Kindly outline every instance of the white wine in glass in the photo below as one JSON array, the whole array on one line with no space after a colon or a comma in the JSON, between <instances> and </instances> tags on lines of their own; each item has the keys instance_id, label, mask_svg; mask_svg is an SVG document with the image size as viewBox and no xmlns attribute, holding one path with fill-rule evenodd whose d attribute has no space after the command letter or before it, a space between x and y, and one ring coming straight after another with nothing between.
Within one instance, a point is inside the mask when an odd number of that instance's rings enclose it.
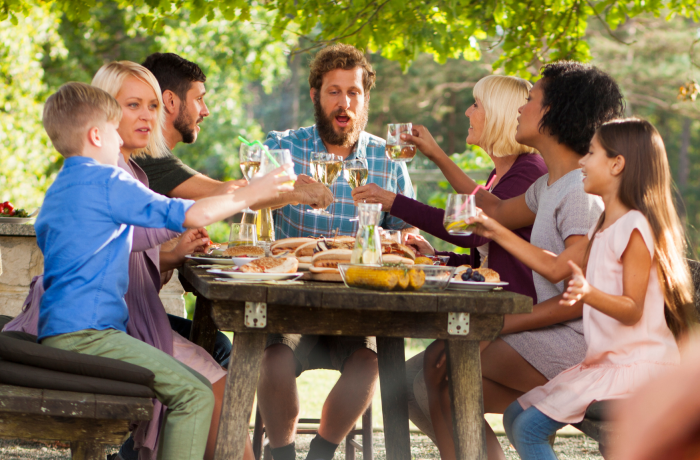
<instances>
[{"instance_id":1,"label":"white wine in glass","mask_svg":"<svg viewBox=\"0 0 700 460\"><path fill-rule=\"evenodd\" d=\"M331 186L338 178L342 170L342 163L336 159L330 159L332 160L312 161L312 172L315 179L327 186Z\"/></svg>"},{"instance_id":2,"label":"white wine in glass","mask_svg":"<svg viewBox=\"0 0 700 460\"><path fill-rule=\"evenodd\" d=\"M311 153L311 172L314 179L328 187L330 187L337 179L342 171L343 165L341 158L335 155L326 153ZM323 209L311 209L307 211L319 215L331 216L332 215Z\"/></svg>"},{"instance_id":3,"label":"white wine in glass","mask_svg":"<svg viewBox=\"0 0 700 460\"><path fill-rule=\"evenodd\" d=\"M261 161L242 161L240 165L244 178L249 181L255 176L260 168Z\"/></svg>"},{"instance_id":4,"label":"white wine in glass","mask_svg":"<svg viewBox=\"0 0 700 460\"><path fill-rule=\"evenodd\" d=\"M343 164L343 176L348 183L351 189L365 185L368 179L368 168L366 159L355 159L346 161Z\"/></svg>"},{"instance_id":5,"label":"white wine in glass","mask_svg":"<svg viewBox=\"0 0 700 460\"><path fill-rule=\"evenodd\" d=\"M241 144L239 151L239 161L242 172L246 180L250 181L260 168L261 162L261 158L263 151L263 147L258 143L250 145L245 142ZM257 212L248 207L241 212L253 214Z\"/></svg>"}]
</instances>

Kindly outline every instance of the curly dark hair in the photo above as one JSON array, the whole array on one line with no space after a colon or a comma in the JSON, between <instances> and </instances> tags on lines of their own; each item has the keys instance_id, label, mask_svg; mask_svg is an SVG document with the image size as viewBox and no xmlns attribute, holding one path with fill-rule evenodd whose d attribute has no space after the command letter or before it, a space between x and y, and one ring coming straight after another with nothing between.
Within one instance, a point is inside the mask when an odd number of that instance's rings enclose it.
<instances>
[{"instance_id":1,"label":"curly dark hair","mask_svg":"<svg viewBox=\"0 0 700 460\"><path fill-rule=\"evenodd\" d=\"M374 86L376 78L376 73L362 52L353 46L339 43L330 46L323 49L316 54L310 65L309 86L314 89L320 90L323 80L323 76L329 72L338 69L351 70L357 67L361 67L363 71L363 84L365 93L368 93Z\"/></svg>"},{"instance_id":2,"label":"curly dark hair","mask_svg":"<svg viewBox=\"0 0 700 460\"><path fill-rule=\"evenodd\" d=\"M541 71L543 94L542 108L545 112L540 122L540 132L547 132L558 139L559 144L565 144L582 156L588 152L590 142L597 128L605 122L621 117L624 111L624 100L619 87L611 76L593 66L571 61L561 61L545 65Z\"/></svg>"},{"instance_id":3,"label":"curly dark hair","mask_svg":"<svg viewBox=\"0 0 700 460\"><path fill-rule=\"evenodd\" d=\"M173 53L153 53L146 58L142 65L154 74L161 88L161 91L169 90L176 94L181 100L185 100L192 83L197 81L202 82L206 82L206 76L198 65L179 56Z\"/></svg>"}]
</instances>

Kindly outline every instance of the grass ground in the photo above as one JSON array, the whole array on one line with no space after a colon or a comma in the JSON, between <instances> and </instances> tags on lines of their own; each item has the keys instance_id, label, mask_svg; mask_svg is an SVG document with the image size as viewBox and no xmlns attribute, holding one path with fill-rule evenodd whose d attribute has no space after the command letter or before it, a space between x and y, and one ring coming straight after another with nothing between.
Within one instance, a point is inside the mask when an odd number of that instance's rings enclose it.
<instances>
[{"instance_id":1,"label":"grass ground","mask_svg":"<svg viewBox=\"0 0 700 460\"><path fill-rule=\"evenodd\" d=\"M339 376L338 371L316 370L301 375L297 381L301 404L301 418L316 418L320 415L325 398ZM64 443L45 443L10 441L0 439L0 460L66 460L70 458L69 446ZM560 431L555 444L555 450L560 460L598 460L602 459L596 442L582 435L573 428L567 427ZM439 459L439 453L430 439L417 431L416 427L412 424L411 447L413 459ZM508 460L514 460L519 458L517 454L503 434L501 415L487 414L487 421L499 436ZM383 426L380 392L377 388L373 402L373 422L375 430L381 430ZM429 344L430 340L406 339L406 355L407 359L422 351ZM374 441L375 460L385 460L384 439L380 432L375 432ZM312 436L299 436L297 443L297 460L304 460ZM344 446L341 445L337 459L343 459ZM117 451L114 447L110 452ZM362 457L361 452L357 458Z\"/></svg>"},{"instance_id":2,"label":"grass ground","mask_svg":"<svg viewBox=\"0 0 700 460\"><path fill-rule=\"evenodd\" d=\"M69 446L64 443L56 443L28 442L0 439L0 459L5 460L70 460ZM598 451L597 444L589 438L582 436L559 436L555 444L555 450L560 460L602 460L602 457ZM414 433L411 437L412 460L426 460L439 459L438 451L430 439L423 435ZM385 460L386 456L383 436L379 433L375 433L374 440L374 460ZM297 460L305 460L311 436L304 435L297 438ZM498 436L508 460L516 460L520 458L508 442L505 436ZM344 446L340 445L335 458L339 460L344 459ZM117 446L112 446L107 453L117 452ZM362 459L362 453L357 454L357 459Z\"/></svg>"}]
</instances>

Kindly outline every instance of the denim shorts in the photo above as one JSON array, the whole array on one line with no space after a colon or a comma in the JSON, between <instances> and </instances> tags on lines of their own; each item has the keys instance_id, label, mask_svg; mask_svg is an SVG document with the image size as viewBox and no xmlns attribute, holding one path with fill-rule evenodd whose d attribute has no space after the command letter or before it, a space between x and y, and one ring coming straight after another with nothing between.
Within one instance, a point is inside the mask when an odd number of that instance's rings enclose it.
<instances>
[{"instance_id":1,"label":"denim shorts","mask_svg":"<svg viewBox=\"0 0 700 460\"><path fill-rule=\"evenodd\" d=\"M265 348L277 344L284 344L293 350L296 360L296 376L307 370L318 369L332 369L342 372L345 361L356 351L362 349L369 349L376 353L376 337L335 336L290 334L269 334Z\"/></svg>"}]
</instances>

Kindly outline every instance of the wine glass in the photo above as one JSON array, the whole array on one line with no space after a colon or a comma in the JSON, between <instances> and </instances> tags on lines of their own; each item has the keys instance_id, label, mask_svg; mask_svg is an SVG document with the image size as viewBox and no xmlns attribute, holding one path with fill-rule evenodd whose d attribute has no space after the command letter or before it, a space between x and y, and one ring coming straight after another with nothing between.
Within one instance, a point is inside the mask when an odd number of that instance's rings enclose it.
<instances>
[{"instance_id":1,"label":"wine glass","mask_svg":"<svg viewBox=\"0 0 700 460\"><path fill-rule=\"evenodd\" d=\"M403 244L403 236L401 230L395 230L383 229L381 232L382 239L394 242L394 243Z\"/></svg>"},{"instance_id":2,"label":"wine glass","mask_svg":"<svg viewBox=\"0 0 700 460\"><path fill-rule=\"evenodd\" d=\"M334 183L341 173L343 164L341 157L327 153L311 153L311 167L312 177L319 182L328 187L330 187ZM318 215L331 216L332 214L323 209L311 209L306 211Z\"/></svg>"},{"instance_id":3,"label":"wine glass","mask_svg":"<svg viewBox=\"0 0 700 460\"><path fill-rule=\"evenodd\" d=\"M368 169L367 160L364 158L359 158L355 159L349 160L343 162L343 175L351 189L365 185L368 179Z\"/></svg>"},{"instance_id":4,"label":"wine glass","mask_svg":"<svg viewBox=\"0 0 700 460\"><path fill-rule=\"evenodd\" d=\"M416 156L416 146L401 139L401 134L412 134L412 123L394 123L392 124L388 124L385 154L390 160L400 162L410 162Z\"/></svg>"},{"instance_id":5,"label":"wine glass","mask_svg":"<svg viewBox=\"0 0 700 460\"><path fill-rule=\"evenodd\" d=\"M367 160L364 158L357 158L355 159L343 161L343 175L346 181L349 185L351 189L365 185L368 179L368 169ZM349 219L349 221L359 221L358 217Z\"/></svg>"},{"instance_id":6,"label":"wine glass","mask_svg":"<svg viewBox=\"0 0 700 460\"><path fill-rule=\"evenodd\" d=\"M249 145L245 142L240 145L239 153L240 165L244 178L250 182L251 180L259 170L261 163L261 156L264 148L259 144ZM257 212L248 207L241 212L250 214L254 214Z\"/></svg>"},{"instance_id":7,"label":"wine glass","mask_svg":"<svg viewBox=\"0 0 700 460\"><path fill-rule=\"evenodd\" d=\"M231 228L228 246L230 247L247 245L253 246L257 245L257 230L255 224L245 223L232 223Z\"/></svg>"},{"instance_id":8,"label":"wine glass","mask_svg":"<svg viewBox=\"0 0 700 460\"><path fill-rule=\"evenodd\" d=\"M466 220L477 215L474 195L460 194L450 194L448 197L443 222L445 228L449 234L455 235L468 236L472 234L472 229L473 225L467 225Z\"/></svg>"}]
</instances>

